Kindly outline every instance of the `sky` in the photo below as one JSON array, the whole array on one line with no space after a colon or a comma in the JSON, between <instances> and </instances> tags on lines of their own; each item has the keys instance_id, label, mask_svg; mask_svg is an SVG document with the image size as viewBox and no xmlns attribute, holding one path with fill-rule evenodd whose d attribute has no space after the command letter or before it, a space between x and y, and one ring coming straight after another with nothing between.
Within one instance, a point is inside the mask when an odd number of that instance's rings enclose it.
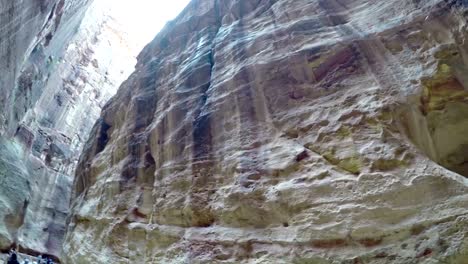
<instances>
[{"instance_id":1,"label":"sky","mask_svg":"<svg viewBox=\"0 0 468 264\"><path fill-rule=\"evenodd\" d=\"M107 1L110 3L112 16L116 18L130 35L130 37L134 38L139 44L142 47L151 41L163 27L167 21L171 20L177 16L184 8L188 4L190 0L100 0L103 1Z\"/></svg>"}]
</instances>

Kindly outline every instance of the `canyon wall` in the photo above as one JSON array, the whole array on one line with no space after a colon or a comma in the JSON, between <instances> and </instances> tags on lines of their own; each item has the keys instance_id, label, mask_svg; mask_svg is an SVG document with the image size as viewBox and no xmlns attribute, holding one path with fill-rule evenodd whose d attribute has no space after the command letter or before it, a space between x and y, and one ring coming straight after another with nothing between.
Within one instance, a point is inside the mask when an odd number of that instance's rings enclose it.
<instances>
[{"instance_id":1,"label":"canyon wall","mask_svg":"<svg viewBox=\"0 0 468 264\"><path fill-rule=\"evenodd\" d=\"M107 104L93 129L80 160L73 185L73 206L64 246L65 263L364 263L439 263L464 264L468 258L468 165L467 146L468 118L468 62L467 1L417 0L195 0L139 54L136 70Z\"/></svg>"},{"instance_id":2,"label":"canyon wall","mask_svg":"<svg viewBox=\"0 0 468 264\"><path fill-rule=\"evenodd\" d=\"M69 207L74 171L83 145L104 104L115 92L120 83L133 71L135 58L128 51L129 45L115 21L103 12L98 3L85 0L35 0L19 1L1 0L0 5L0 58L0 90L0 194L0 249L5 250L14 244L19 245L21 251L33 254L46 253L56 256L60 255Z\"/></svg>"}]
</instances>

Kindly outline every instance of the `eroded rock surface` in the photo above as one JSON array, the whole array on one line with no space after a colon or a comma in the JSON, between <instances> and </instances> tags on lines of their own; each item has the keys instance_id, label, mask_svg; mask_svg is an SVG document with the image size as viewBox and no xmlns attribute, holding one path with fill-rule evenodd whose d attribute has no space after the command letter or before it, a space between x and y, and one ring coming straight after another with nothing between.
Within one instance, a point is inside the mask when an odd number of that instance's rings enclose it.
<instances>
[{"instance_id":1,"label":"eroded rock surface","mask_svg":"<svg viewBox=\"0 0 468 264\"><path fill-rule=\"evenodd\" d=\"M466 169L467 95L468 36L465 13L467 1L340 0L194 0L177 19L170 23L139 56L136 70L104 108L81 157L74 184L73 209L64 249L67 263L339 263L465 263L468 258L468 185Z\"/></svg>"}]
</instances>

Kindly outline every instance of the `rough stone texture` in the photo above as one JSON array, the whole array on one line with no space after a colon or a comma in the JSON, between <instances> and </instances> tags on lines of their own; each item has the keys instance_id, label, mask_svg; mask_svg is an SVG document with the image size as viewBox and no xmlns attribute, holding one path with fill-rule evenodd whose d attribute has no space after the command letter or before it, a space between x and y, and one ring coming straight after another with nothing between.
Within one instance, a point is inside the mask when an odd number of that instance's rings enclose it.
<instances>
[{"instance_id":1,"label":"rough stone texture","mask_svg":"<svg viewBox=\"0 0 468 264\"><path fill-rule=\"evenodd\" d=\"M7 247L11 244L18 229L22 224L27 204L25 197L29 197L29 188L27 178L27 169L23 163L21 162L24 155L24 153L18 145L0 138L0 143L2 147L0 149L0 186L1 190L0 215L1 222L0 227L0 244L3 248Z\"/></svg>"},{"instance_id":2,"label":"rough stone texture","mask_svg":"<svg viewBox=\"0 0 468 264\"><path fill-rule=\"evenodd\" d=\"M115 92L118 86L133 69L135 59L129 51L129 44L113 18L103 13L103 8L99 4L84 0L42 0L14 1L0 1L0 58L0 90L0 122L0 250L4 250L14 243L18 244L23 252L32 254L47 253L60 256L70 200L74 171L83 145L104 104ZM90 5L90 11L85 13Z\"/></svg>"},{"instance_id":3,"label":"rough stone texture","mask_svg":"<svg viewBox=\"0 0 468 264\"><path fill-rule=\"evenodd\" d=\"M136 70L104 108L81 157L74 183L73 210L64 248L67 263L343 263L439 263L464 264L468 258L468 182L467 177L468 83L466 72L468 64L466 1L344 0L194 0L177 19L169 24L139 56Z\"/></svg>"}]
</instances>

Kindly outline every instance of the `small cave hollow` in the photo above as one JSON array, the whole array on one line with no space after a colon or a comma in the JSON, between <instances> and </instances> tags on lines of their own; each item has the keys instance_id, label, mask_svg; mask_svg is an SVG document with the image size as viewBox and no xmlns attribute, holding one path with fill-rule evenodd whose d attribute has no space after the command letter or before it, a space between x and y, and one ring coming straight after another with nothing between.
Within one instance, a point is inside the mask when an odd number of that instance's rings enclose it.
<instances>
[{"instance_id":1,"label":"small cave hollow","mask_svg":"<svg viewBox=\"0 0 468 264\"><path fill-rule=\"evenodd\" d=\"M96 153L99 153L103 151L107 144L109 140L109 137L108 132L111 127L110 125L105 122L103 118L102 118L97 121L100 123L100 127L98 133L97 141L96 145L97 145Z\"/></svg>"},{"instance_id":2,"label":"small cave hollow","mask_svg":"<svg viewBox=\"0 0 468 264\"><path fill-rule=\"evenodd\" d=\"M399 115L404 131L410 140L432 160L442 166L465 177L468 177L468 90L461 80L452 74L443 75L436 78L423 80L423 88L420 94L409 99L407 106L403 108Z\"/></svg>"}]
</instances>

